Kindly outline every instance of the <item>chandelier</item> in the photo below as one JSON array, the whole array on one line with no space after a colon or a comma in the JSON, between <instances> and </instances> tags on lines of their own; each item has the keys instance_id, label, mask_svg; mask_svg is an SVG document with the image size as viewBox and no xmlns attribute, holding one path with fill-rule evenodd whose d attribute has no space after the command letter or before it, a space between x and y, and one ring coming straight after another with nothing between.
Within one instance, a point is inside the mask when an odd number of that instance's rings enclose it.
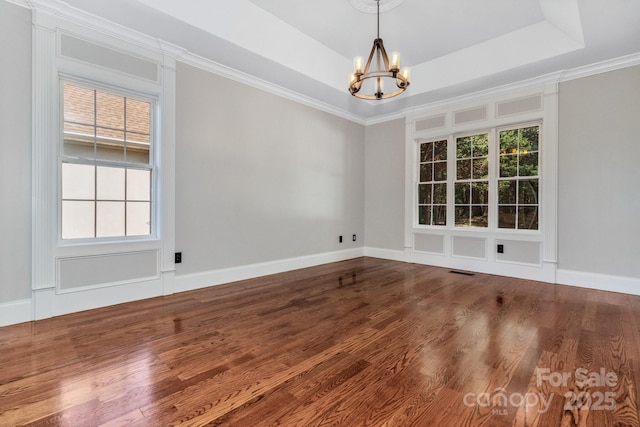
<instances>
[{"instance_id":1,"label":"chandelier","mask_svg":"<svg viewBox=\"0 0 640 427\"><path fill-rule=\"evenodd\" d=\"M364 58L359 56L354 59L354 73L350 76L349 91L352 95L358 98L370 100L377 100L389 98L396 96L405 91L409 84L410 71L408 67L403 68L400 72L400 54L396 52L392 52L390 61L383 44L383 40L380 37L380 0L377 0L377 37L374 41L374 43L365 66L364 62ZM385 94L383 80L391 80L396 87L392 92L386 93ZM365 81L370 79L373 84L365 84L365 88L371 90L373 94L360 93ZM371 67L375 61L375 68Z\"/></svg>"}]
</instances>

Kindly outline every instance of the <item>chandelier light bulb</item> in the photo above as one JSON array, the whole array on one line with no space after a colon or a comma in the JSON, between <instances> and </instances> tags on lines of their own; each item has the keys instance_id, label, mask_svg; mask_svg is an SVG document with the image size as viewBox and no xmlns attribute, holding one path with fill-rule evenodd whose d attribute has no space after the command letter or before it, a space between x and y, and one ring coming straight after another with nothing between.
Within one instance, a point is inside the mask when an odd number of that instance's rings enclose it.
<instances>
[{"instance_id":1,"label":"chandelier light bulb","mask_svg":"<svg viewBox=\"0 0 640 427\"><path fill-rule=\"evenodd\" d=\"M354 70L356 74L361 74L363 73L364 63L364 59L362 56L358 56L354 58Z\"/></svg>"},{"instance_id":2,"label":"chandelier light bulb","mask_svg":"<svg viewBox=\"0 0 640 427\"><path fill-rule=\"evenodd\" d=\"M400 53L396 52L392 52L391 56L390 65L389 63L390 70L394 71L392 70L398 71L400 67Z\"/></svg>"}]
</instances>

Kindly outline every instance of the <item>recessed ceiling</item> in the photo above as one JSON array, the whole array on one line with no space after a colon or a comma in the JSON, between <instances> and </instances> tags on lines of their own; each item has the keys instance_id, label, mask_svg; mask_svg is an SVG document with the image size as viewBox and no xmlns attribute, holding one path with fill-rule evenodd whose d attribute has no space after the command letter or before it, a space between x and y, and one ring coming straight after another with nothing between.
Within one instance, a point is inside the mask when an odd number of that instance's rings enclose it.
<instances>
[{"instance_id":1,"label":"recessed ceiling","mask_svg":"<svg viewBox=\"0 0 640 427\"><path fill-rule=\"evenodd\" d=\"M67 4L181 47L198 56L224 65L286 89L335 109L365 120L436 101L640 52L640 0L381 0L381 9L391 8L380 15L380 34L388 51L400 51L403 66L411 66L411 86L404 94L386 101L364 101L353 98L347 92L348 77L352 70L352 57L367 55L376 36L376 15L356 10L352 2L366 6L375 0L223 0L219 1L191 0L66 0Z\"/></svg>"},{"instance_id":2,"label":"recessed ceiling","mask_svg":"<svg viewBox=\"0 0 640 427\"><path fill-rule=\"evenodd\" d=\"M400 51L404 64L413 66L500 36L544 20L538 0L493 0L489 2L461 0L406 0L390 11L380 13L380 35L389 51ZM310 37L350 60L355 56L367 54L376 36L376 16L356 11L348 0L326 0L318 2L307 2L296 0L249 0L254 4Z\"/></svg>"}]
</instances>

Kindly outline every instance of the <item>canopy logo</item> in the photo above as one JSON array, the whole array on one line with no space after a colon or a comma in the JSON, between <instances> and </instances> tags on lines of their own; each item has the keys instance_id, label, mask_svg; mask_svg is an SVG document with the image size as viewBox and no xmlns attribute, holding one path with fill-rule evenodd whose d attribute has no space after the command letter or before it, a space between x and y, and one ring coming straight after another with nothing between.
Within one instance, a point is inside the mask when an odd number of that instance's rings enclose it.
<instances>
[{"instance_id":1,"label":"canopy logo","mask_svg":"<svg viewBox=\"0 0 640 427\"><path fill-rule=\"evenodd\" d=\"M469 407L477 406L485 408L492 408L492 415L508 415L507 407L517 408L523 406L528 409L538 407L538 413L546 413L552 401L553 395L549 396L547 401L544 395L537 393L514 393L508 394L504 388L496 388L490 393L486 392L477 394L475 393L468 393L463 396L463 403Z\"/></svg>"},{"instance_id":2,"label":"canopy logo","mask_svg":"<svg viewBox=\"0 0 640 427\"><path fill-rule=\"evenodd\" d=\"M550 388L574 388L563 393L565 399L564 410L570 411L586 407L592 410L614 410L616 406L616 392L595 390L594 388L608 387L612 388L618 385L618 375L601 367L599 371L590 371L584 368L579 368L572 372L553 372L548 368L536 368L535 374L537 388L544 390ZM466 393L463 398L464 405L470 407L476 406L484 408L491 408L492 415L508 415L508 408L517 408L524 407L528 410L532 408L537 408L538 413L547 413L555 394L560 394L562 391L548 393L548 397L542 392L512 393L508 394L504 388L498 387L491 392L473 393Z\"/></svg>"}]
</instances>

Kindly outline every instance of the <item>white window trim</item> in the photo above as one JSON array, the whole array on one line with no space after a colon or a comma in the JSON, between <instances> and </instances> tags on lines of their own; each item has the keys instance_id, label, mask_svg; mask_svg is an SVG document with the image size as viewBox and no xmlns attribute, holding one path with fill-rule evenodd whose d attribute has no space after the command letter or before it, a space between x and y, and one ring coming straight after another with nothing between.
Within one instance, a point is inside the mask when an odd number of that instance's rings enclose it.
<instances>
[{"instance_id":1,"label":"white window trim","mask_svg":"<svg viewBox=\"0 0 640 427\"><path fill-rule=\"evenodd\" d=\"M150 151L148 168L151 172L151 229L149 235L63 239L61 235L62 191L61 174L61 166L63 162L79 164L94 164L98 166L137 168L142 164L135 163L104 161L96 160L92 163L84 160L64 155L64 135L63 126L59 127L57 172L58 186L58 201L57 214L59 219L57 223L57 246L66 246L107 243L146 241L161 239L157 224L158 214L158 205L157 200L159 192L157 175L159 158L158 117L160 117L159 94L153 94L145 93L99 82L93 82L86 79L73 76L60 72L58 81L59 105L59 122L62 126L64 106L62 97L64 84L68 83L121 96L131 97L151 103Z\"/></svg>"},{"instance_id":2,"label":"white window trim","mask_svg":"<svg viewBox=\"0 0 640 427\"><path fill-rule=\"evenodd\" d=\"M557 82L540 86L532 86L491 96L483 95L468 99L463 103L451 103L412 114L406 117L405 163L405 257L406 261L551 282L555 282L557 261ZM454 227L454 198L455 162L449 162L447 196L448 201L447 226L430 226L417 224L418 141L448 139L449 146L448 159L455 159L455 137L490 132L489 173L490 185L498 180L498 154L495 145L498 131L512 127L521 127L530 124L540 124L539 191L539 230L501 229L497 227L497 195L494 190L489 192L489 226L485 228ZM502 240L536 243L541 245L540 264L500 260L496 254L495 245ZM486 256L482 259L464 259L453 254L452 241L457 237L470 237L486 240ZM521 99L538 95L542 98L542 109L497 117L497 105L506 101ZM443 236L443 253L432 254L416 251L414 247L414 238L421 235ZM458 125L453 124L454 113L478 108L486 106L487 115L485 119ZM431 130L415 131L417 121L445 115L445 125Z\"/></svg>"},{"instance_id":3,"label":"white window trim","mask_svg":"<svg viewBox=\"0 0 640 427\"><path fill-rule=\"evenodd\" d=\"M32 179L32 319L37 320L61 314L165 294L173 293L175 270L173 255L175 247L175 58L164 53L165 46L150 38L145 40L138 34L121 29L116 34L108 23L87 17L71 21L36 6L33 10ZM62 242L59 236L60 165L59 148L62 142L60 80L67 77L86 81L97 87L103 82L110 90L117 88L157 99L153 132L156 136L154 186L152 220L155 225L152 235L127 238L67 240ZM135 254L151 250L156 252L158 257L157 275L118 281L72 291L60 292L59 260L118 254ZM118 71L116 67L109 68L65 57L60 53L61 34L69 34L86 41L156 65L159 71L155 81Z\"/></svg>"}]
</instances>

